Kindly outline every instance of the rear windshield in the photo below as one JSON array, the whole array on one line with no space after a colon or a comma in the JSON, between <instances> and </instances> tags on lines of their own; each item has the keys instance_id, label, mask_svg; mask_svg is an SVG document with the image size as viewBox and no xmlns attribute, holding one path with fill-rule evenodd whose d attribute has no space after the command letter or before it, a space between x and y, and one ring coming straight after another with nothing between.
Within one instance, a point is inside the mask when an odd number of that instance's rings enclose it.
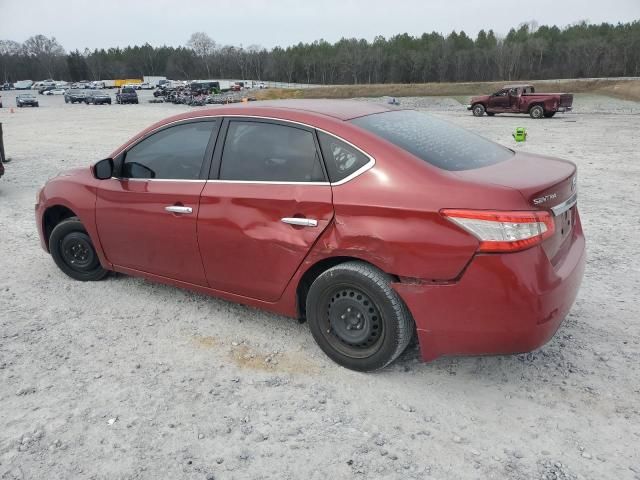
<instances>
[{"instance_id":1,"label":"rear windshield","mask_svg":"<svg viewBox=\"0 0 640 480\"><path fill-rule=\"evenodd\" d=\"M471 132L422 112L410 110L399 110L370 115L350 120L355 124L377 135L430 164L445 170L454 171L475 169L504 161L513 155L512 151Z\"/></svg>"},{"instance_id":2,"label":"rear windshield","mask_svg":"<svg viewBox=\"0 0 640 480\"><path fill-rule=\"evenodd\" d=\"M129 87L126 87L122 89L122 93L135 93L135 90L133 88Z\"/></svg>"}]
</instances>

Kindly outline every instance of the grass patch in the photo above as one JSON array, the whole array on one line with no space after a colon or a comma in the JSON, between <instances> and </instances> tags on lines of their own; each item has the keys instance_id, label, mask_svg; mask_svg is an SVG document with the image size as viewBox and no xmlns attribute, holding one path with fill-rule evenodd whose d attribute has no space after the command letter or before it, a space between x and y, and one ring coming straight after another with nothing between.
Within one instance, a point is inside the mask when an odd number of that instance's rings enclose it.
<instances>
[{"instance_id":1,"label":"grass patch","mask_svg":"<svg viewBox=\"0 0 640 480\"><path fill-rule=\"evenodd\" d=\"M563 80L517 81L453 83L389 84L338 85L325 87L302 89L269 89L260 91L256 95L257 99L264 100L301 98L310 99L319 98L342 99L360 97L378 97L387 96L400 97L423 96L442 96L453 97L461 103L466 103L469 97L475 95L488 94L496 91L506 84L531 83L541 92L556 92L601 94L629 100L640 101L640 80L620 80L608 79L588 80L571 79Z\"/></svg>"}]
</instances>

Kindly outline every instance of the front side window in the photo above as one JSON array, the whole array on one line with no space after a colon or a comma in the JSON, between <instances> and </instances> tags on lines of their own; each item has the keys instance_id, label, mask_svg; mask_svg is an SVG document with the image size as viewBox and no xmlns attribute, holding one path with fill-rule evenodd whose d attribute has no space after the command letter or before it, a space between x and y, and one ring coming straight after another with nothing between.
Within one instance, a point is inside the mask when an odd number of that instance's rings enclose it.
<instances>
[{"instance_id":1,"label":"front side window","mask_svg":"<svg viewBox=\"0 0 640 480\"><path fill-rule=\"evenodd\" d=\"M291 182L323 182L325 179L312 133L299 128L270 123L246 121L230 121L223 150L220 176L220 180Z\"/></svg>"},{"instance_id":2,"label":"front side window","mask_svg":"<svg viewBox=\"0 0 640 480\"><path fill-rule=\"evenodd\" d=\"M337 138L322 132L318 132L319 141L329 176L331 182L335 183L345 178L354 173L365 165L370 161L368 157L358 150Z\"/></svg>"},{"instance_id":3,"label":"front side window","mask_svg":"<svg viewBox=\"0 0 640 480\"><path fill-rule=\"evenodd\" d=\"M172 179L192 180L199 178L207 147L216 124L213 120L205 122L197 122L174 126L158 132L143 140L127 151L124 160L122 177L127 178Z\"/></svg>"}]
</instances>

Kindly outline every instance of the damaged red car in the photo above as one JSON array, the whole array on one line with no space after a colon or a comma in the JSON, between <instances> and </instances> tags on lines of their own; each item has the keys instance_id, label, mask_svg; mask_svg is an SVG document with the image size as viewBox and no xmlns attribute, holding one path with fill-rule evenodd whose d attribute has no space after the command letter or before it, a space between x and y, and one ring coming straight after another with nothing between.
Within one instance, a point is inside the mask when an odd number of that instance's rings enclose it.
<instances>
[{"instance_id":1,"label":"damaged red car","mask_svg":"<svg viewBox=\"0 0 640 480\"><path fill-rule=\"evenodd\" d=\"M384 367L400 355L416 334L424 361L447 355L504 354L534 350L552 337L571 308L581 282L585 261L585 242L577 208L576 167L571 162L510 150L431 115L416 111L355 101L296 100L255 103L201 110L175 116L149 127L94 165L69 171L48 181L39 193L35 212L42 245L62 271L76 280L101 280L111 271L143 277L305 320L320 348L337 363L354 370L369 371Z\"/></svg>"}]
</instances>

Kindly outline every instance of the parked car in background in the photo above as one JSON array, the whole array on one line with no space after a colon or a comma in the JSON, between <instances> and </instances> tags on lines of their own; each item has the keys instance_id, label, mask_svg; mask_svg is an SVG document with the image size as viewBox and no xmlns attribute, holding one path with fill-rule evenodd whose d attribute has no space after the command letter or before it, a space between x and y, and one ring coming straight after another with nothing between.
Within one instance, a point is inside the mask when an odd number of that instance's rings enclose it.
<instances>
[{"instance_id":1,"label":"parked car in background","mask_svg":"<svg viewBox=\"0 0 640 480\"><path fill-rule=\"evenodd\" d=\"M16 96L16 103L17 107L22 107L26 106L39 107L39 103L34 94L28 94L20 94Z\"/></svg>"},{"instance_id":2,"label":"parked car in background","mask_svg":"<svg viewBox=\"0 0 640 480\"><path fill-rule=\"evenodd\" d=\"M472 111L474 116L480 117L486 113L489 117L499 113L527 113L534 119L553 117L558 112L566 112L572 110L573 95L565 93L536 93L534 86L527 84L520 85L507 85L497 92L490 95L472 97L467 109Z\"/></svg>"},{"instance_id":3,"label":"parked car in background","mask_svg":"<svg viewBox=\"0 0 640 480\"><path fill-rule=\"evenodd\" d=\"M13 88L13 85L11 83L7 82L2 85L2 90L6 90L5 91L9 90Z\"/></svg>"},{"instance_id":4,"label":"parked car in background","mask_svg":"<svg viewBox=\"0 0 640 480\"><path fill-rule=\"evenodd\" d=\"M136 92L134 88L130 87L122 87L116 95L116 103L120 104L124 104L131 103L138 104L138 97Z\"/></svg>"},{"instance_id":5,"label":"parked car in background","mask_svg":"<svg viewBox=\"0 0 640 480\"><path fill-rule=\"evenodd\" d=\"M66 89L60 88L52 88L54 89L47 90L42 93L45 95L64 95L66 91Z\"/></svg>"},{"instance_id":6,"label":"parked car in background","mask_svg":"<svg viewBox=\"0 0 640 480\"><path fill-rule=\"evenodd\" d=\"M154 88L151 84L147 83L143 83L139 85L139 89L142 90L150 90Z\"/></svg>"},{"instance_id":7,"label":"parked car in background","mask_svg":"<svg viewBox=\"0 0 640 480\"><path fill-rule=\"evenodd\" d=\"M24 81L19 81L14 84L14 88L17 90L29 90L34 83L33 81L29 80L22 80Z\"/></svg>"},{"instance_id":8,"label":"parked car in background","mask_svg":"<svg viewBox=\"0 0 640 480\"><path fill-rule=\"evenodd\" d=\"M554 335L576 298L585 266L585 242L577 207L576 166L570 162L509 149L426 113L357 101L300 100L237 105L180 114L154 124L117 149L106 159L50 179L37 195L36 220L42 245L65 274L82 281L102 279L111 271L140 276L306 320L319 347L336 362L353 370L368 371L382 368L398 357L416 334L423 360L450 354L504 354L537 349Z\"/></svg>"},{"instance_id":9,"label":"parked car in background","mask_svg":"<svg viewBox=\"0 0 640 480\"><path fill-rule=\"evenodd\" d=\"M84 89L71 89L66 91L64 95L65 103L83 103L87 94Z\"/></svg>"},{"instance_id":10,"label":"parked car in background","mask_svg":"<svg viewBox=\"0 0 640 480\"><path fill-rule=\"evenodd\" d=\"M39 94L44 94L49 91L53 90L56 88L55 85L41 85L37 90Z\"/></svg>"},{"instance_id":11,"label":"parked car in background","mask_svg":"<svg viewBox=\"0 0 640 480\"><path fill-rule=\"evenodd\" d=\"M112 102L111 96L107 93L102 91L96 90L88 93L85 97L84 101L87 105L90 104L98 105L101 104L111 104Z\"/></svg>"},{"instance_id":12,"label":"parked car in background","mask_svg":"<svg viewBox=\"0 0 640 480\"><path fill-rule=\"evenodd\" d=\"M4 107L3 106L2 101L2 97L0 94L0 108Z\"/></svg>"}]
</instances>

